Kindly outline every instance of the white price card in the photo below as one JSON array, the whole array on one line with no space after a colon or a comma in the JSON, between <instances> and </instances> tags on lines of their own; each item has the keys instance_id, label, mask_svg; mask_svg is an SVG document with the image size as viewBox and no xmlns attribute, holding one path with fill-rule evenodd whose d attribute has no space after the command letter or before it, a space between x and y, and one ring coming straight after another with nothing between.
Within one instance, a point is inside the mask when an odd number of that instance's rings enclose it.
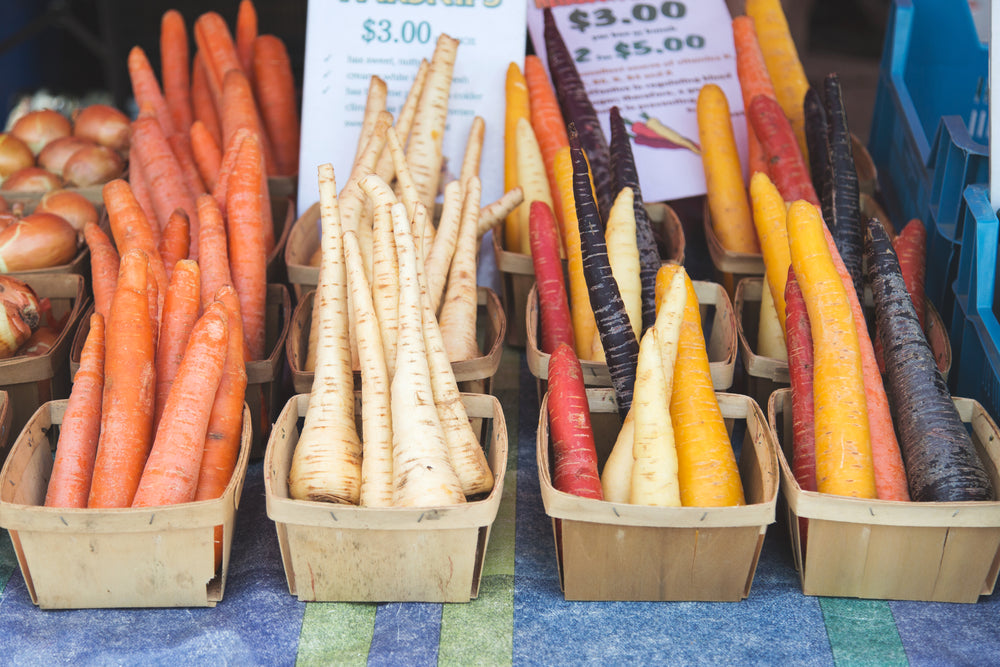
<instances>
[{"instance_id":1,"label":"white price card","mask_svg":"<svg viewBox=\"0 0 1000 667\"><path fill-rule=\"evenodd\" d=\"M441 185L459 172L468 134L475 115L485 120L485 135L480 172L484 202L491 202L503 194L503 139L506 68L511 61L523 63L526 34L526 8L523 0L310 0L308 5L303 86L302 123L297 209L300 214L319 198L317 168L326 162L333 165L339 189L347 182L357 146L371 78L374 74L385 81L388 89L387 110L396 115L403 103L422 59L431 60L437 39L443 33L460 40L453 75L444 145L446 175Z\"/></svg>"},{"instance_id":2,"label":"white price card","mask_svg":"<svg viewBox=\"0 0 1000 667\"><path fill-rule=\"evenodd\" d=\"M528 27L533 47L547 68L543 22L543 6L550 3L558 31L568 48L607 137L610 137L609 110L616 105L628 126L644 199L652 202L705 194L706 188L699 150L696 104L699 91L706 83L715 83L725 92L733 119L734 136L746 167L746 131L741 90L738 80L730 14L725 0L585 0L571 4L549 0L528 0Z\"/></svg>"}]
</instances>

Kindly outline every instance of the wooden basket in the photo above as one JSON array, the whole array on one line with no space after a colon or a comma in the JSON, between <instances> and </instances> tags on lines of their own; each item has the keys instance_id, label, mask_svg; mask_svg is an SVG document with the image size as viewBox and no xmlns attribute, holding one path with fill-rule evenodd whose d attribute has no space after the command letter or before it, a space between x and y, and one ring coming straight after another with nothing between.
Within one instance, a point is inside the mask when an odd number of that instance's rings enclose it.
<instances>
[{"instance_id":1,"label":"wooden basket","mask_svg":"<svg viewBox=\"0 0 1000 667\"><path fill-rule=\"evenodd\" d=\"M760 309L765 281L763 277L743 278L737 286L734 304L741 358L743 362L745 385L742 392L751 396L761 405L767 405L770 394L776 389L789 386L789 374L787 361L757 354L757 334ZM941 316L930 301L925 300L926 320L925 333L941 372L946 382L950 371L952 356L949 336Z\"/></svg>"},{"instance_id":2,"label":"wooden basket","mask_svg":"<svg viewBox=\"0 0 1000 667\"><path fill-rule=\"evenodd\" d=\"M732 387L738 347L736 321L732 305L726 292L718 283L692 280L699 302L713 387L717 391L725 391ZM530 371L539 381L539 398L545 393L549 359L550 355L539 350L539 333L540 323L537 290L534 284L529 293L526 321L527 338L526 359ZM611 382L606 363L580 360L586 386L610 387Z\"/></svg>"},{"instance_id":3,"label":"wooden basket","mask_svg":"<svg viewBox=\"0 0 1000 667\"><path fill-rule=\"evenodd\" d=\"M33 357L17 356L0 360L0 389L7 392L10 404L12 433L17 434L39 406L50 400L69 398L70 378L68 359L70 347L82 315L87 306L83 276L71 273L45 273L27 272L7 274L32 286L40 299L48 298L52 306L52 313L57 319L67 315L66 323L51 348L45 354Z\"/></svg>"},{"instance_id":4,"label":"wooden basket","mask_svg":"<svg viewBox=\"0 0 1000 667\"><path fill-rule=\"evenodd\" d=\"M536 455L543 503L552 520L561 587L567 600L660 600L739 601L748 596L767 528L775 519L778 477L774 437L759 406L747 396L717 392L720 408L731 433L744 433L739 449L739 468L748 505L722 508L653 507L586 499L553 489L550 470L551 451L547 414L548 393L543 399L539 414ZM600 467L604 465L620 426L612 389L587 389Z\"/></svg>"},{"instance_id":5,"label":"wooden basket","mask_svg":"<svg viewBox=\"0 0 1000 667\"><path fill-rule=\"evenodd\" d=\"M528 294L535 282L533 262L530 255L507 251L502 246L503 226L501 222L492 235L495 259L501 280L504 311L508 321L507 344L523 348L527 343L527 330L525 324L525 317L528 301ZM644 204L660 248L666 248L664 260L683 264L686 250L686 240L681 222L673 208L662 202Z\"/></svg>"},{"instance_id":6,"label":"wooden basket","mask_svg":"<svg viewBox=\"0 0 1000 667\"><path fill-rule=\"evenodd\" d=\"M287 235L283 250L288 281L292 287L296 301L300 301L304 294L318 285L319 267L312 264L312 259L319 249L320 203L315 202L293 222Z\"/></svg>"},{"instance_id":7,"label":"wooden basket","mask_svg":"<svg viewBox=\"0 0 1000 667\"><path fill-rule=\"evenodd\" d=\"M11 435L11 407L9 398L7 392L0 390L0 460L5 460L8 453L8 449Z\"/></svg>"},{"instance_id":8,"label":"wooden basket","mask_svg":"<svg viewBox=\"0 0 1000 667\"><path fill-rule=\"evenodd\" d=\"M272 215L275 237L275 245L267 257L267 279L269 283L284 284L287 280L287 273L284 262L284 248L294 220L295 212L294 199L288 196L271 200Z\"/></svg>"},{"instance_id":9,"label":"wooden basket","mask_svg":"<svg viewBox=\"0 0 1000 667\"><path fill-rule=\"evenodd\" d=\"M309 395L294 395L277 418L265 455L264 466L267 514L275 523L290 594L304 601L398 601L465 602L477 596L489 534L501 500L507 456L507 431L502 408L496 397L463 393L462 399L469 416L489 422L488 461L495 478L494 488L485 499L451 507L421 508L370 508L290 499L287 481L293 453L299 434L299 423L308 408Z\"/></svg>"},{"instance_id":10,"label":"wooden basket","mask_svg":"<svg viewBox=\"0 0 1000 667\"><path fill-rule=\"evenodd\" d=\"M1000 502L909 502L857 499L801 490L789 465L791 454L791 389L779 389L772 394L768 407L769 421L777 436L782 495L785 500L794 559L805 595L972 603L993 592L1000 566ZM993 420L976 400L953 398L963 421L970 425L973 440L996 488L1000 488L1000 432ZM808 520L808 548L802 541L799 519Z\"/></svg>"},{"instance_id":11,"label":"wooden basket","mask_svg":"<svg viewBox=\"0 0 1000 667\"><path fill-rule=\"evenodd\" d=\"M498 295L491 289L480 286L477 293L479 305L477 316L481 356L470 360L452 363L452 367L462 392L492 394L492 379L498 370L502 354L506 328L506 320ZM293 312L291 326L285 345L286 360L292 376L292 385L294 393L310 393L314 377L314 372L304 370L312 313L315 289L303 294ZM359 371L355 370L356 385L360 386Z\"/></svg>"},{"instance_id":12,"label":"wooden basket","mask_svg":"<svg viewBox=\"0 0 1000 667\"><path fill-rule=\"evenodd\" d=\"M245 477L250 446L249 410L245 407L241 449L236 469L222 496L218 499L152 508L90 509L46 508L43 504L53 461L52 453L67 400L46 402L34 414L17 439L0 474L0 526L8 530L30 598L38 607L51 609L122 607L212 607L223 597L236 513ZM222 567L215 568L215 528L222 527Z\"/></svg>"}]
</instances>

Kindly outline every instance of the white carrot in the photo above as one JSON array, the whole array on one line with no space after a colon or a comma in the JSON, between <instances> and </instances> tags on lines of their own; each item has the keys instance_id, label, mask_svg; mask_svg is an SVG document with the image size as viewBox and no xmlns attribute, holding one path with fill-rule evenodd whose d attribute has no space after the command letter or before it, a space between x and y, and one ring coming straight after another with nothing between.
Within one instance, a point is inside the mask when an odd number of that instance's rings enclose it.
<instances>
[{"instance_id":1,"label":"white carrot","mask_svg":"<svg viewBox=\"0 0 1000 667\"><path fill-rule=\"evenodd\" d=\"M391 383L393 430L393 468L394 474L393 505L405 507L450 505L465 502L465 497L453 465L434 399L423 333L420 290L414 242L404 204L396 203L392 212L400 275L399 329L396 370Z\"/></svg>"},{"instance_id":2,"label":"white carrot","mask_svg":"<svg viewBox=\"0 0 1000 667\"><path fill-rule=\"evenodd\" d=\"M640 276L640 260L637 240L635 215L633 205L634 198L632 187L622 187L609 213L605 233L608 257L613 277L618 284L622 300L634 333L638 340L642 334L642 288Z\"/></svg>"},{"instance_id":3,"label":"white carrot","mask_svg":"<svg viewBox=\"0 0 1000 667\"><path fill-rule=\"evenodd\" d=\"M396 118L394 126L397 135L401 142L405 143L409 135L416 109L426 81L429 63L426 59L422 59L417 72L408 92L407 97ZM395 178L395 168L391 154L383 149L374 172L389 184Z\"/></svg>"},{"instance_id":4,"label":"white carrot","mask_svg":"<svg viewBox=\"0 0 1000 667\"><path fill-rule=\"evenodd\" d=\"M612 502L626 503L630 502L631 478L634 461L633 451L634 433L634 421L633 412L631 408L623 423L614 445L605 463L601 473L601 481L604 500Z\"/></svg>"},{"instance_id":5,"label":"white carrot","mask_svg":"<svg viewBox=\"0 0 1000 667\"><path fill-rule=\"evenodd\" d=\"M437 313L441 302L450 267L457 243L463 214L464 190L460 180L453 180L445 186L442 210L432 246L427 254L424 270L433 311Z\"/></svg>"},{"instance_id":6,"label":"white carrot","mask_svg":"<svg viewBox=\"0 0 1000 667\"><path fill-rule=\"evenodd\" d=\"M427 78L415 116L406 151L406 157L422 202L429 211L433 210L438 188L443 160L443 144L452 79L459 41L443 32L438 39L433 53Z\"/></svg>"},{"instance_id":7,"label":"white carrot","mask_svg":"<svg viewBox=\"0 0 1000 667\"><path fill-rule=\"evenodd\" d=\"M762 284L760 308L758 319L757 342L757 353L762 356L781 360L787 362L787 350L784 338L784 331L779 322L777 309L766 279Z\"/></svg>"},{"instance_id":8,"label":"white carrot","mask_svg":"<svg viewBox=\"0 0 1000 667\"><path fill-rule=\"evenodd\" d=\"M356 233L348 230L344 234L343 240L348 279L354 307L361 375L362 413L362 451L360 505L387 507L392 505L393 474L392 467L392 423L390 399L390 381L383 350L379 326L372 301L371 291L365 275Z\"/></svg>"},{"instance_id":9,"label":"white carrot","mask_svg":"<svg viewBox=\"0 0 1000 667\"><path fill-rule=\"evenodd\" d=\"M370 174L360 181L359 185L374 204L373 214L374 218L372 261L373 280L371 284L372 298L380 330L385 361L390 377L394 374L397 341L399 285L398 276L398 264L393 231L391 208L397 202L396 198L388 184L375 174Z\"/></svg>"},{"instance_id":10,"label":"white carrot","mask_svg":"<svg viewBox=\"0 0 1000 667\"><path fill-rule=\"evenodd\" d=\"M318 309L319 327L316 368L312 391L303 429L295 448L289 475L289 493L295 499L357 504L360 498L361 466L362 451L354 420L354 387L350 349L348 345L347 284L342 242L342 234L334 171L330 164L319 166L322 260L315 299L321 305Z\"/></svg>"},{"instance_id":11,"label":"white carrot","mask_svg":"<svg viewBox=\"0 0 1000 667\"><path fill-rule=\"evenodd\" d=\"M478 177L472 176L464 202L458 241L449 270L446 291L441 307L439 321L449 359L453 362L469 360L480 356L476 334L477 296L477 256L476 229L480 207L481 185Z\"/></svg>"},{"instance_id":12,"label":"white carrot","mask_svg":"<svg viewBox=\"0 0 1000 667\"><path fill-rule=\"evenodd\" d=\"M516 135L517 182L524 192L524 204L517 208L519 249L520 253L530 255L530 203L536 200L544 201L552 210L553 202L547 174L538 142L529 120L521 117L517 122Z\"/></svg>"}]
</instances>

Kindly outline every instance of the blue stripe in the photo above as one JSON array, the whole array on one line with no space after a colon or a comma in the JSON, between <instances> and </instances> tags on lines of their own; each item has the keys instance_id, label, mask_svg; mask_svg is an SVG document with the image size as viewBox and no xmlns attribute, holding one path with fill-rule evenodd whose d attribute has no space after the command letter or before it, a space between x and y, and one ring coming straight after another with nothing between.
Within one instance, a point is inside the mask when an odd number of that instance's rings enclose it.
<instances>
[{"instance_id":1,"label":"blue stripe","mask_svg":"<svg viewBox=\"0 0 1000 667\"><path fill-rule=\"evenodd\" d=\"M894 601L889 603L905 651L910 663L914 665L1000 665L1000 592L995 591L992 595L980 598L978 603L965 604Z\"/></svg>"},{"instance_id":2,"label":"blue stripe","mask_svg":"<svg viewBox=\"0 0 1000 667\"><path fill-rule=\"evenodd\" d=\"M526 389L521 395L519 437L515 593L514 664L598 664L613 655L616 662L626 664L760 664L833 665L833 659L817 598L803 596L791 556L786 527L782 524L770 526L755 578L755 589L768 591L737 603L645 602L598 603L565 601L560 590L551 521L545 514L540 495L534 443L538 417L537 397ZM535 386L522 378L522 389Z\"/></svg>"},{"instance_id":3,"label":"blue stripe","mask_svg":"<svg viewBox=\"0 0 1000 667\"><path fill-rule=\"evenodd\" d=\"M377 606L368 664L374 667L404 665L411 667L430 667L437 664L439 638L440 638L442 607L441 603L384 603Z\"/></svg>"},{"instance_id":4,"label":"blue stripe","mask_svg":"<svg viewBox=\"0 0 1000 667\"><path fill-rule=\"evenodd\" d=\"M265 513L262 463L250 464L240 507L224 598L215 608L167 609L107 609L42 612L32 604L20 572L12 575L4 592L0 626L4 661L10 664L75 664L79 663L128 664L140 660L145 664L247 664L294 665L304 605L289 594L273 525Z\"/></svg>"}]
</instances>

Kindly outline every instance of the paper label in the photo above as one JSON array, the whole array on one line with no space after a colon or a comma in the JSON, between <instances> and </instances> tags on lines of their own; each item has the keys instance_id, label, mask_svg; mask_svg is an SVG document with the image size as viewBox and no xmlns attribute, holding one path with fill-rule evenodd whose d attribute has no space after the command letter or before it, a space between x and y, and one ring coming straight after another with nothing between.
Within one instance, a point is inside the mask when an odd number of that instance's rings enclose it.
<instances>
[{"instance_id":1,"label":"paper label","mask_svg":"<svg viewBox=\"0 0 1000 667\"><path fill-rule=\"evenodd\" d=\"M484 118L486 128L480 170L484 204L503 194L503 138L506 70L510 62L523 63L525 40L525 4L520 0L310 0L307 18L303 94L302 127L297 208L300 214L318 199L318 165L332 163L339 189L347 182L357 148L371 77L376 74L386 82L388 90L387 109L396 115L405 100L422 58L431 61L436 40L443 33L460 40L453 76L444 145L446 175L441 186L460 171L468 133L475 115Z\"/></svg>"},{"instance_id":2,"label":"paper label","mask_svg":"<svg viewBox=\"0 0 1000 667\"><path fill-rule=\"evenodd\" d=\"M616 105L628 125L644 200L661 201L705 194L706 188L699 150L696 102L702 85L716 83L726 95L733 118L734 137L745 165L746 131L741 90L737 74L730 13L724 0L647 1L615 0L567 3L561 0L529 0L528 25L533 47L547 67L542 6L550 3L557 28L567 46L602 125L606 138L610 138L609 110Z\"/></svg>"}]
</instances>

